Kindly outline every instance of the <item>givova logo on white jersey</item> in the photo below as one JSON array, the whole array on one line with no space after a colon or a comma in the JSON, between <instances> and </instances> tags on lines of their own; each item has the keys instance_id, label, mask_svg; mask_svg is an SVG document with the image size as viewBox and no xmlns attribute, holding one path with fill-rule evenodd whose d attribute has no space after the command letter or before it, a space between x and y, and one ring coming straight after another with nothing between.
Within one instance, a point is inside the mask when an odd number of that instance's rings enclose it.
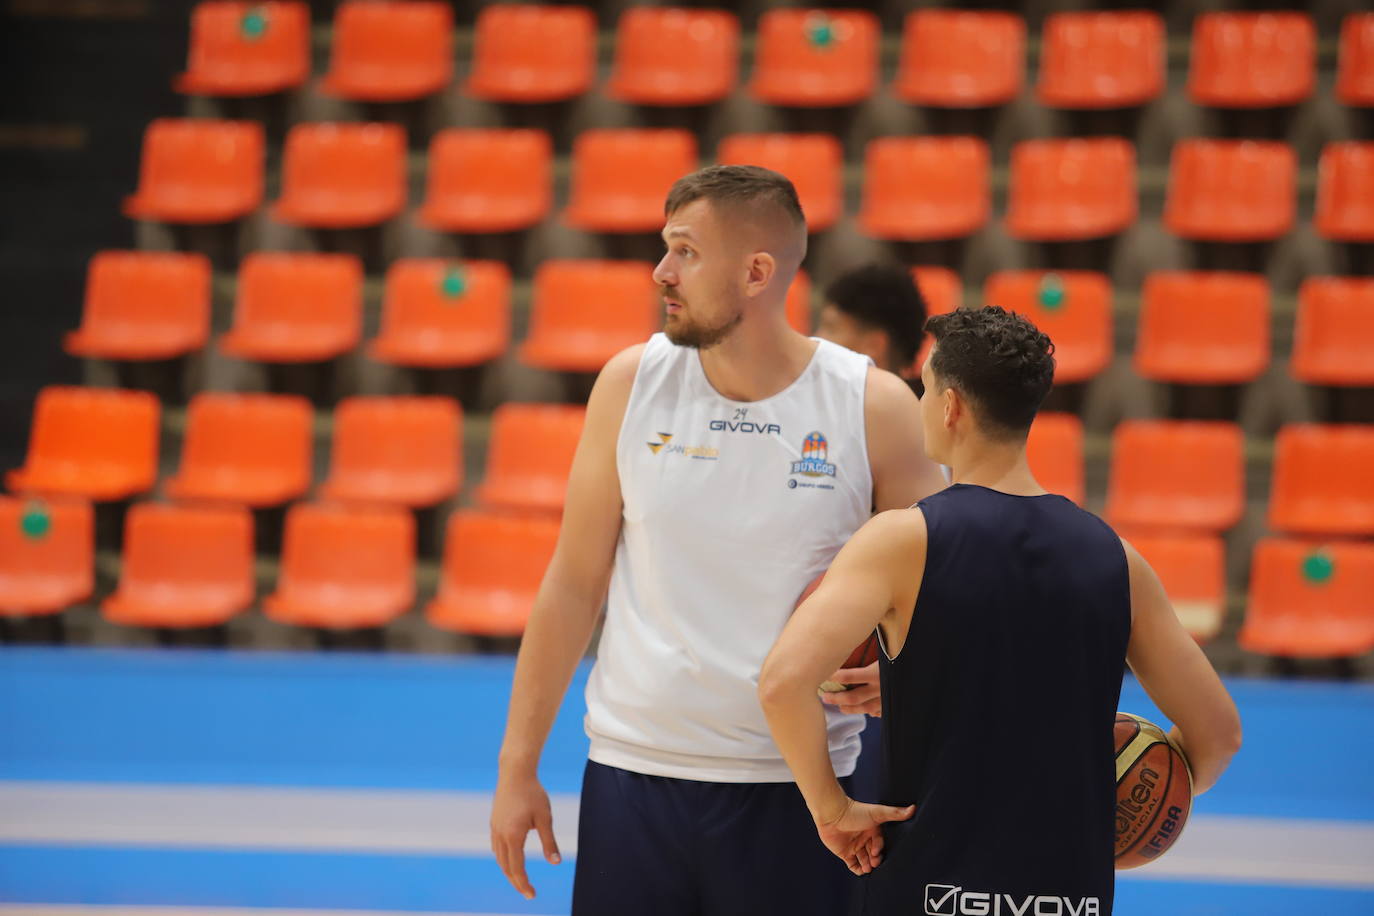
<instances>
[{"instance_id":1,"label":"givova logo on white jersey","mask_svg":"<svg viewBox=\"0 0 1374 916\"><path fill-rule=\"evenodd\" d=\"M924 896L924 913L928 916L1101 916L1099 897L1070 898L1050 895L1031 894L1022 896L993 892L969 891L958 885L926 884Z\"/></svg>"}]
</instances>

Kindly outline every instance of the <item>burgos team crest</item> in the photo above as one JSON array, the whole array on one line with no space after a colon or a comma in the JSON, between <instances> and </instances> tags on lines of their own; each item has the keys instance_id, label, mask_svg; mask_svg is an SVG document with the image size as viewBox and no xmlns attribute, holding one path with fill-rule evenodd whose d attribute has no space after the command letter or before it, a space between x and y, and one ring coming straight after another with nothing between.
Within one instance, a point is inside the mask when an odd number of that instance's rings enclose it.
<instances>
[{"instance_id":1,"label":"burgos team crest","mask_svg":"<svg viewBox=\"0 0 1374 916\"><path fill-rule=\"evenodd\" d=\"M834 478L836 474L836 465L828 461L828 444L824 435L818 431L812 431L803 439L802 456L801 460L792 462L788 484L789 488L805 487L812 488L833 489L833 485L824 482L823 478ZM797 480L795 475L801 475L814 480Z\"/></svg>"}]
</instances>

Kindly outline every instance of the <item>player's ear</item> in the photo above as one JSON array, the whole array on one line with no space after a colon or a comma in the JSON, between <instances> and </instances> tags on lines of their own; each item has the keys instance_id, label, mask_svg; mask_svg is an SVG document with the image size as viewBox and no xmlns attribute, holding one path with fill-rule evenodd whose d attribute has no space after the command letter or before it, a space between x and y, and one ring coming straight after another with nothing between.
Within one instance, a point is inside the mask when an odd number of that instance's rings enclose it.
<instances>
[{"instance_id":1,"label":"player's ear","mask_svg":"<svg viewBox=\"0 0 1374 916\"><path fill-rule=\"evenodd\" d=\"M965 404L954 385L946 386L942 393L944 424L947 429L952 429L959 418L965 411Z\"/></svg>"},{"instance_id":2,"label":"player's ear","mask_svg":"<svg viewBox=\"0 0 1374 916\"><path fill-rule=\"evenodd\" d=\"M777 263L775 259L769 252L759 251L750 255L746 278L746 294L752 297L756 296L766 288L776 273Z\"/></svg>"}]
</instances>

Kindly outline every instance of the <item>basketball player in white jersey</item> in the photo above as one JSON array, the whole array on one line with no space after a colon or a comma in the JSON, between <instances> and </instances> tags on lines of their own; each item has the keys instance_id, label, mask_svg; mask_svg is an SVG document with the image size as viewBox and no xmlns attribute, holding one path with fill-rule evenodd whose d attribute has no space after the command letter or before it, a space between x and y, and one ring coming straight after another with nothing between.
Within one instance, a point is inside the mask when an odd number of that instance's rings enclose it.
<instances>
[{"instance_id":1,"label":"basketball player in white jersey","mask_svg":"<svg viewBox=\"0 0 1374 916\"><path fill-rule=\"evenodd\" d=\"M535 773L543 743L605 602L607 616L587 692L589 753L582 794L573 906L575 916L664 916L747 913L832 914L845 904L850 876L809 831L810 815L768 730L755 693L760 666L803 590L874 510L907 506L944 485L936 466L924 457L916 398L904 382L857 353L791 331L785 316L785 296L806 251L806 224L792 184L778 173L750 166L716 166L685 177L672 188L665 206L667 251L654 273L666 307L665 332L612 358L595 384L571 474L559 541L535 602L517 662L491 822L493 851L515 889L532 898L522 852L530 830L538 831L546 860L558 862L548 798ZM853 769L863 719L831 708L826 711L828 755L842 777Z\"/></svg>"}]
</instances>

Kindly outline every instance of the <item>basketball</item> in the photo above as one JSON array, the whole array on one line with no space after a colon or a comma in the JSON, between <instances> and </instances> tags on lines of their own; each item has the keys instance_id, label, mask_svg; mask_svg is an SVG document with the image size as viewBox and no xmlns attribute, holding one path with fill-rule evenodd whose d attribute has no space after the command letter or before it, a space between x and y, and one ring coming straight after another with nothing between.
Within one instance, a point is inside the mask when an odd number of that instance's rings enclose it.
<instances>
[{"instance_id":1,"label":"basketball","mask_svg":"<svg viewBox=\"0 0 1374 916\"><path fill-rule=\"evenodd\" d=\"M1116 772L1115 841L1115 866L1118 870L1134 868L1155 860L1170 848L1182 832L1191 808L1192 776L1182 752L1159 727L1144 718L1118 711L1114 728Z\"/></svg>"}]
</instances>

